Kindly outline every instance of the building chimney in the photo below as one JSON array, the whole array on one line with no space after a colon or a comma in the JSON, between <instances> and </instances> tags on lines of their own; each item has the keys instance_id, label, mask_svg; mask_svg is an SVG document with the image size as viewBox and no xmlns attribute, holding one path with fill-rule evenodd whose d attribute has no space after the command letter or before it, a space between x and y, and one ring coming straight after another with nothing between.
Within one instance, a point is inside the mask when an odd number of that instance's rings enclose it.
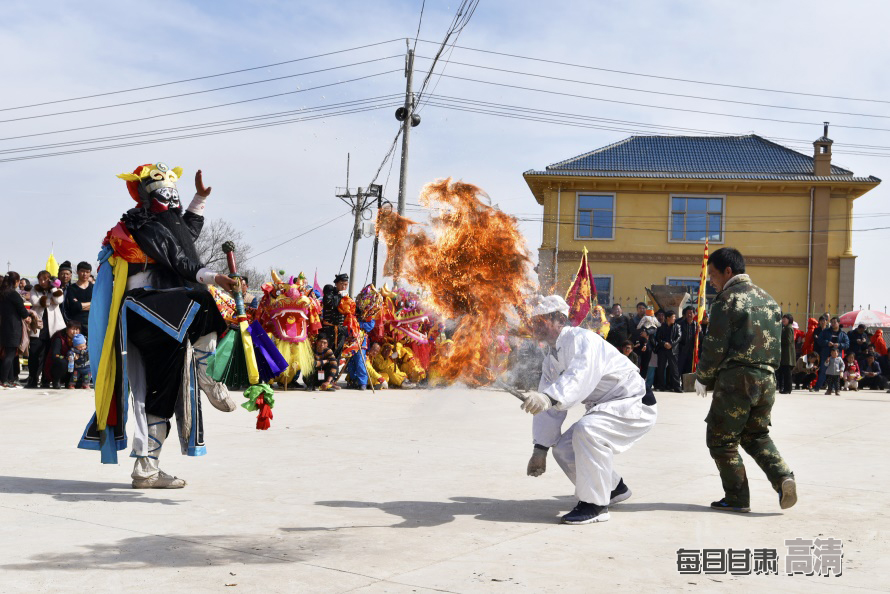
<instances>
[{"instance_id":1,"label":"building chimney","mask_svg":"<svg viewBox=\"0 0 890 594\"><path fill-rule=\"evenodd\" d=\"M833 142L828 136L828 132L829 122L824 122L823 136L817 139L814 143L814 170L813 172L815 176L831 176L831 146Z\"/></svg>"}]
</instances>

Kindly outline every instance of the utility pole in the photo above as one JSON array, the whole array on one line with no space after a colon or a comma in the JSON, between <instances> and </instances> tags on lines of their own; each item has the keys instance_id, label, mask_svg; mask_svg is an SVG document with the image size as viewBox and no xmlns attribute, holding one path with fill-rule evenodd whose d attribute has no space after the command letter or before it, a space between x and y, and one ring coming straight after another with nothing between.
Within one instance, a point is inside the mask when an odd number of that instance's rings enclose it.
<instances>
[{"instance_id":1,"label":"utility pole","mask_svg":"<svg viewBox=\"0 0 890 594\"><path fill-rule=\"evenodd\" d=\"M376 227L376 222L375 225L375 233L373 247L373 258L372 283L376 288L377 284L377 273L378 257L379 235L379 231ZM377 198L377 208L378 216L382 206L382 192L379 192Z\"/></svg>"},{"instance_id":2,"label":"utility pole","mask_svg":"<svg viewBox=\"0 0 890 594\"><path fill-rule=\"evenodd\" d=\"M335 195L350 207L354 217L354 223L352 231L352 250L350 263L348 292L351 296L357 294L356 275L356 270L358 251L358 243L362 235L361 223L364 212L368 210L369 198L377 197L380 205L382 194L382 186L377 184L371 184L366 192L362 187L357 188L357 192L353 195L347 185L345 192ZM375 269L374 273L376 278L376 254L377 244L375 239ZM347 181L349 177L349 156L348 154L347 167Z\"/></svg>"},{"instance_id":3,"label":"utility pole","mask_svg":"<svg viewBox=\"0 0 890 594\"><path fill-rule=\"evenodd\" d=\"M335 195L349 206L354 216L354 224L352 230L352 251L350 263L348 292L352 295L356 276L357 248L359 240L361 236L361 223L362 213L367 205L366 199L368 194L363 192L363 188L359 187L356 194L353 195L347 186L344 193Z\"/></svg>"},{"instance_id":4,"label":"utility pole","mask_svg":"<svg viewBox=\"0 0 890 594\"><path fill-rule=\"evenodd\" d=\"M356 266L358 242L361 236L361 221L362 211L365 206L365 202L366 194L362 193L363 188L359 187L355 199L355 204L353 208L354 214L354 221L351 258L349 277L349 294L354 295L353 289L356 276Z\"/></svg>"},{"instance_id":5,"label":"utility pole","mask_svg":"<svg viewBox=\"0 0 890 594\"><path fill-rule=\"evenodd\" d=\"M404 216L405 208L409 142L410 138L410 129L420 123L419 116L414 115L414 99L412 87L413 79L414 49L408 49L406 60L406 84L405 103L403 107L396 111L396 119L402 122L402 144L400 168L400 179L398 201L398 214Z\"/></svg>"},{"instance_id":6,"label":"utility pole","mask_svg":"<svg viewBox=\"0 0 890 594\"><path fill-rule=\"evenodd\" d=\"M413 112L416 106L412 87L413 83L414 49L408 48L406 58L406 67L405 71L406 83L405 103L403 107L397 109L395 115L397 120L402 122L402 147L400 167L400 176L397 213L401 216L405 215L407 175L410 134L410 128L420 125L421 117ZM394 282L398 284L402 265L401 255L397 254L394 259Z\"/></svg>"}]
</instances>

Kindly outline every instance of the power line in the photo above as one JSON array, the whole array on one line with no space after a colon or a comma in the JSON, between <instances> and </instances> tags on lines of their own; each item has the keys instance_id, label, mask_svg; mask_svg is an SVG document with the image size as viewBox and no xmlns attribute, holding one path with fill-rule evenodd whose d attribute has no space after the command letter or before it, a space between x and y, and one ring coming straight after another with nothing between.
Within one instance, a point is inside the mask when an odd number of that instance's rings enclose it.
<instances>
[{"instance_id":1,"label":"power line","mask_svg":"<svg viewBox=\"0 0 890 594\"><path fill-rule=\"evenodd\" d=\"M246 261L250 259L269 252L288 243L319 229L345 216L350 213L343 213L325 222L299 234L269 248L260 252L252 254L243 261Z\"/></svg>"},{"instance_id":2,"label":"power line","mask_svg":"<svg viewBox=\"0 0 890 594\"><path fill-rule=\"evenodd\" d=\"M453 110L490 115L512 119L538 122L573 127L603 130L634 134L636 133L651 134L651 131L638 128L631 128L597 125L580 122L573 122L524 114L519 114L489 109L443 103L428 100L427 104L436 107ZM843 154L883 157L890 157L890 154L885 154L866 152L842 151Z\"/></svg>"},{"instance_id":3,"label":"power line","mask_svg":"<svg viewBox=\"0 0 890 594\"><path fill-rule=\"evenodd\" d=\"M871 99L811 93L799 91L793 91L722 83L657 75L578 64L547 59L469 47L465 46L454 46L464 50L545 63L625 75L687 83L746 90L813 97L831 99L889 104L888 100ZM419 41L430 44L436 44L437 42L426 40Z\"/></svg>"},{"instance_id":4,"label":"power line","mask_svg":"<svg viewBox=\"0 0 890 594\"><path fill-rule=\"evenodd\" d=\"M462 62L453 61L450 63L468 67L550 80L636 92L682 98L743 105L768 108L821 113L885 119L890 119L890 116L885 115L829 110L818 108L809 108L770 104L683 94L662 91L658 91L606 84L520 71ZM432 58L418 55L417 58L431 60Z\"/></svg>"},{"instance_id":5,"label":"power line","mask_svg":"<svg viewBox=\"0 0 890 594\"><path fill-rule=\"evenodd\" d=\"M452 75L442 74L441 76L470 82L549 94L589 100L665 110L743 119L795 124L812 126L813 122L800 121L722 113L691 109L656 105L609 99L543 89L469 78ZM890 132L890 128L880 128L835 124L831 125L840 128Z\"/></svg>"},{"instance_id":6,"label":"power line","mask_svg":"<svg viewBox=\"0 0 890 594\"><path fill-rule=\"evenodd\" d=\"M386 106L391 106L393 98L400 96L395 94L312 107L267 114L181 126L134 132L117 135L70 141L48 144L6 149L0 149L0 154L6 154L86 144L146 136L151 136L221 126L230 124L269 119L280 118L300 113L308 113L341 108L347 106L353 107L386 101Z\"/></svg>"},{"instance_id":7,"label":"power line","mask_svg":"<svg viewBox=\"0 0 890 594\"><path fill-rule=\"evenodd\" d=\"M429 95L433 99L448 102L464 103L507 110L564 117L616 124L627 124L641 127L720 136L729 136L738 135L738 133L726 132L676 126L669 126L650 123L607 118L520 106L445 95ZM863 145L837 142L832 146L837 147L841 146L845 147L890 150L890 146L882 145ZM810 145L810 140L763 136L774 141Z\"/></svg>"},{"instance_id":8,"label":"power line","mask_svg":"<svg viewBox=\"0 0 890 594\"><path fill-rule=\"evenodd\" d=\"M392 106L388 105L377 106L354 109L331 113L320 114L304 118L298 118L276 122L265 123L222 130L204 132L179 136L102 146L98 147L83 148L44 154L19 156L4 159L0 159L0 163L19 161L96 151L164 142L168 141L188 139L257 129L332 117L364 112Z\"/></svg>"},{"instance_id":9,"label":"power line","mask_svg":"<svg viewBox=\"0 0 890 594\"><path fill-rule=\"evenodd\" d=\"M414 46L413 49L416 50L419 35L421 28L424 13L425 5L425 0L423 0L420 12L416 35L415 36Z\"/></svg>"},{"instance_id":10,"label":"power line","mask_svg":"<svg viewBox=\"0 0 890 594\"><path fill-rule=\"evenodd\" d=\"M389 40L310 56L263 65L208 75L138 87L56 100L51 100L32 104L13 107L0 108L0 112L23 109L61 103L94 98L150 89L203 80L268 68L324 57L377 46L399 41L399 38Z\"/></svg>"},{"instance_id":11,"label":"power line","mask_svg":"<svg viewBox=\"0 0 890 594\"><path fill-rule=\"evenodd\" d=\"M346 84L398 72L402 69L395 69L355 78L305 88L252 98L208 106L131 119L66 129L0 138L1 141L64 133L149 120L209 110L289 95L303 93L324 88Z\"/></svg>"},{"instance_id":12,"label":"power line","mask_svg":"<svg viewBox=\"0 0 890 594\"><path fill-rule=\"evenodd\" d=\"M201 94L276 81L325 72L401 57L401 55L382 57L344 65L331 67L312 71L242 83L178 94L106 105L30 116L1 120L0 123L5 123L79 113L152 102Z\"/></svg>"},{"instance_id":13,"label":"power line","mask_svg":"<svg viewBox=\"0 0 890 594\"><path fill-rule=\"evenodd\" d=\"M432 61L430 69L422 82L421 87L416 96L417 104L421 101L427 86L431 78L436 64L447 46L453 35L459 36L462 31L469 23L478 5L479 0L462 0L451 23L448 28L444 37Z\"/></svg>"}]
</instances>

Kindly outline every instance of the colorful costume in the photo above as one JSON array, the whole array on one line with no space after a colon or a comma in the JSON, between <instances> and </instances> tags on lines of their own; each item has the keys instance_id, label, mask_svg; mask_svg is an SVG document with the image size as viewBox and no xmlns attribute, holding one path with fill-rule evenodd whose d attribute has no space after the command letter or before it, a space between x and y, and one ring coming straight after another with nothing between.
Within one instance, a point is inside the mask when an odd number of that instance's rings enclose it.
<instances>
[{"instance_id":1,"label":"colorful costume","mask_svg":"<svg viewBox=\"0 0 890 594\"><path fill-rule=\"evenodd\" d=\"M354 310L358 328L357 350L352 356L346 366L348 377L347 386L356 389L364 389L368 384L375 385L381 384L385 379L373 367L367 359L367 353L369 346L368 336L376 327L375 317L379 314L383 301L382 296L372 284L365 286L356 298Z\"/></svg>"},{"instance_id":2,"label":"colorful costume","mask_svg":"<svg viewBox=\"0 0 890 594\"><path fill-rule=\"evenodd\" d=\"M305 378L311 376L315 368L315 359L309 338L315 336L321 328L320 305L311 290L302 283L303 275L297 276L297 282L292 278L285 283L273 269L271 276L273 281L262 286L263 294L256 311L256 318L274 341L276 346L289 365L288 370L276 378L280 383L287 384L300 372Z\"/></svg>"},{"instance_id":3,"label":"colorful costume","mask_svg":"<svg viewBox=\"0 0 890 594\"><path fill-rule=\"evenodd\" d=\"M426 378L426 373L424 369L417 360L411 348L404 345L400 342L396 342L395 348L398 358L398 365L400 369L408 378L412 383L417 383Z\"/></svg>"},{"instance_id":4,"label":"colorful costume","mask_svg":"<svg viewBox=\"0 0 890 594\"><path fill-rule=\"evenodd\" d=\"M371 363L376 372L383 376L387 382L391 387L401 387L408 379L407 375L399 369L395 360L389 357L385 357L381 352L373 357Z\"/></svg>"},{"instance_id":5,"label":"colorful costume","mask_svg":"<svg viewBox=\"0 0 890 594\"><path fill-rule=\"evenodd\" d=\"M227 327L205 285L213 282L217 275L201 265L194 242L202 230L207 192L197 194L183 214L176 185L183 170L159 163L138 166L132 173L120 175L138 206L126 212L119 223L107 233L99 258L100 264L89 316L91 367L96 386L96 412L80 440L79 448L100 450L102 463L117 463L117 451L127 447L126 421L129 395L132 390L135 427L132 455L136 460L132 475L134 488L182 488L186 482L160 471L157 460L169 431L170 419L175 416L183 454L205 455L199 388L216 408L229 412L236 408L225 387L206 375L206 359L215 352L217 334Z\"/></svg>"}]
</instances>

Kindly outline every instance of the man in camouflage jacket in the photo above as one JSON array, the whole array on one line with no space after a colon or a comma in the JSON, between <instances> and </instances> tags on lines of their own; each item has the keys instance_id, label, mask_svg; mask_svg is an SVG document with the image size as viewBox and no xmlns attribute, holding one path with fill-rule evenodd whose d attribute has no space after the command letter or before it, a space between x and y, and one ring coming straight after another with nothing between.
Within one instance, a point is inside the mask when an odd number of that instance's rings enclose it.
<instances>
[{"instance_id":1,"label":"man in camouflage jacket","mask_svg":"<svg viewBox=\"0 0 890 594\"><path fill-rule=\"evenodd\" d=\"M780 360L781 310L771 296L752 283L745 271L744 257L734 248L722 248L711 254L708 260L710 281L718 293L710 309L710 324L696 372L696 392L705 397L707 390L713 390L712 402L707 418L706 443L719 471L725 494L724 498L710 505L714 508L740 512L750 512L750 493L744 465L738 450L739 444L758 463L779 495L781 509L787 509L796 503L796 487L792 473L769 436L770 416L776 393L775 372Z\"/></svg>"}]
</instances>

